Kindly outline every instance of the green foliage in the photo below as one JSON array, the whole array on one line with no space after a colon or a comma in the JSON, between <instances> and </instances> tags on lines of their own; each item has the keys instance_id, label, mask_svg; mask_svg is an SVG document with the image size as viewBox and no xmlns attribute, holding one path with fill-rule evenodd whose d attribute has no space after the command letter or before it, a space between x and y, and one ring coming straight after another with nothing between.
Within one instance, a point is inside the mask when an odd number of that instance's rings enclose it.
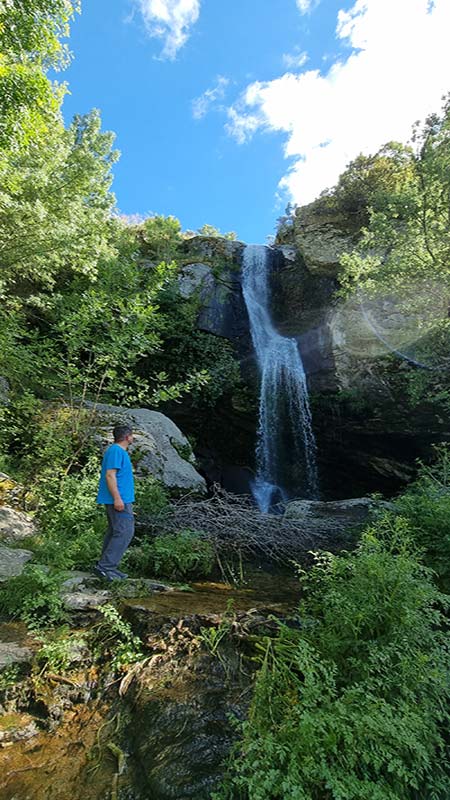
<instances>
[{"instance_id":1,"label":"green foliage","mask_svg":"<svg viewBox=\"0 0 450 800\"><path fill-rule=\"evenodd\" d=\"M115 672L125 671L131 664L142 659L141 642L138 636L134 635L130 626L120 615L116 608L109 603L98 609L104 618L91 630L90 639L95 656L102 661L108 661Z\"/></svg>"},{"instance_id":2,"label":"green foliage","mask_svg":"<svg viewBox=\"0 0 450 800\"><path fill-rule=\"evenodd\" d=\"M108 191L112 180L111 167L118 155L112 150L113 134L102 132L99 111L93 111L85 116L76 116L67 130L56 126L39 145L25 150L12 159L0 160L0 212L1 216L0 239L0 255L2 266L0 289L23 302L25 298L39 309L51 303L48 292L61 283L66 284L71 275L82 274L95 278L99 260L111 253L109 217L115 197ZM48 291L41 297L36 295L44 290Z\"/></svg>"},{"instance_id":3,"label":"green foliage","mask_svg":"<svg viewBox=\"0 0 450 800\"><path fill-rule=\"evenodd\" d=\"M228 602L226 611L223 617L217 626L207 627L209 628L201 627L200 630L200 639L212 656L218 655L219 646L230 633L235 619L235 614L233 610L233 600Z\"/></svg>"},{"instance_id":4,"label":"green foliage","mask_svg":"<svg viewBox=\"0 0 450 800\"><path fill-rule=\"evenodd\" d=\"M100 464L96 460L88 463L79 473L52 478L49 476L40 486L38 515L39 527L39 534L33 545L40 561L56 567L68 569L90 569L98 558L105 533L106 525L103 509L96 504Z\"/></svg>"},{"instance_id":5,"label":"green foliage","mask_svg":"<svg viewBox=\"0 0 450 800\"><path fill-rule=\"evenodd\" d=\"M198 298L182 299L175 286L168 286L160 292L158 300L161 324L161 346L159 351L152 356L151 362L154 369L158 370L174 385L182 384L186 374L191 377L187 388L195 407L209 407L214 405L222 395L233 392L241 383L239 364L232 345L229 341L197 329L196 324L198 312ZM148 368L145 361L144 368Z\"/></svg>"},{"instance_id":6,"label":"green foliage","mask_svg":"<svg viewBox=\"0 0 450 800\"><path fill-rule=\"evenodd\" d=\"M142 516L154 514L160 514L168 507L169 499L166 489L157 479L150 475L136 481L135 488L136 504L136 508L138 515Z\"/></svg>"},{"instance_id":7,"label":"green foliage","mask_svg":"<svg viewBox=\"0 0 450 800\"><path fill-rule=\"evenodd\" d=\"M175 578L196 577L208 575L211 571L214 563L214 553L212 545L202 537L201 533L186 529L174 535L165 535L156 537L153 543L153 570L156 575L164 575Z\"/></svg>"},{"instance_id":8,"label":"green foliage","mask_svg":"<svg viewBox=\"0 0 450 800\"><path fill-rule=\"evenodd\" d=\"M44 403L26 390L22 395L16 395L2 413L4 424L0 437L0 448L8 452L13 464L17 466L23 481L35 481L40 484L48 480L52 482L76 468L81 468L91 459L95 457L97 450L93 438L93 414L82 407L72 407L68 405L54 406Z\"/></svg>"},{"instance_id":9,"label":"green foliage","mask_svg":"<svg viewBox=\"0 0 450 800\"><path fill-rule=\"evenodd\" d=\"M369 222L360 246L353 254L343 257L344 272L342 278L343 285L351 290L355 285L369 292L386 291L390 293L409 289L412 280L417 288L426 278L439 283L439 291L449 283L450 234L448 228L448 202L450 183L450 158L448 144L450 125L450 102L447 98L440 116L432 115L427 119L422 129L415 128L411 148L396 147L396 159L390 161L389 178L385 183L382 197L375 201L369 196ZM434 294L436 287L431 284L424 301L436 301ZM373 161L378 164L380 154ZM409 299L412 292L406 291Z\"/></svg>"},{"instance_id":10,"label":"green foliage","mask_svg":"<svg viewBox=\"0 0 450 800\"><path fill-rule=\"evenodd\" d=\"M212 545L202 537L200 532L189 530L184 530L176 534L166 534L157 536L153 540L145 539L138 545L130 548L126 556L126 563L134 570L145 574L168 577L175 580L209 575L214 565L214 551Z\"/></svg>"},{"instance_id":11,"label":"green foliage","mask_svg":"<svg viewBox=\"0 0 450 800\"><path fill-rule=\"evenodd\" d=\"M11 578L5 583L0 586L0 613L13 617L18 617L25 621L29 626L37 629L56 625L64 621L66 616L60 592L62 578L60 573L54 573L38 565L27 565L21 575Z\"/></svg>"},{"instance_id":12,"label":"green foliage","mask_svg":"<svg viewBox=\"0 0 450 800\"><path fill-rule=\"evenodd\" d=\"M218 228L209 224L205 223L202 227L198 229L197 234L208 237L221 238L227 239L233 241L237 241L237 234L233 231L222 234Z\"/></svg>"},{"instance_id":13,"label":"green foliage","mask_svg":"<svg viewBox=\"0 0 450 800\"><path fill-rule=\"evenodd\" d=\"M227 785L214 797L259 800L417 800L424 797L442 800L449 796L450 780L445 758L445 738L448 734L448 688L449 652L444 632L445 620L439 608L445 600L433 586L426 570L418 563L407 542L408 532L404 519L385 520L367 532L355 553L336 556L322 553L304 584L305 594L300 613L301 629L293 629L281 624L279 636L261 645L261 664L249 717L242 729L243 739L234 754Z\"/></svg>"},{"instance_id":14,"label":"green foliage","mask_svg":"<svg viewBox=\"0 0 450 800\"><path fill-rule=\"evenodd\" d=\"M79 3L68 0L21 0L17 2L0 1L0 164L4 150L12 155L39 142L44 142L44 137L52 133L55 127L62 128L59 109L65 88L51 82L46 75L46 70L50 67L56 68L65 66L69 59L68 48L60 41L69 34L69 22L79 8Z\"/></svg>"},{"instance_id":15,"label":"green foliage","mask_svg":"<svg viewBox=\"0 0 450 800\"><path fill-rule=\"evenodd\" d=\"M10 666L3 669L0 673L0 693L7 692L8 689L14 687L17 682L19 681L20 670L19 665L15 664Z\"/></svg>"},{"instance_id":16,"label":"green foliage","mask_svg":"<svg viewBox=\"0 0 450 800\"><path fill-rule=\"evenodd\" d=\"M430 466L422 465L417 481L410 485L405 493L397 499L396 506L400 514L406 519L417 547L422 551L425 561L435 571L444 590L450 592L450 452L449 445L440 445L436 450L436 461Z\"/></svg>"},{"instance_id":17,"label":"green foliage","mask_svg":"<svg viewBox=\"0 0 450 800\"><path fill-rule=\"evenodd\" d=\"M67 51L61 40L69 35L69 22L79 8L79 3L68 0L19 0L19 2L9 2L9 0L3 0L0 4L0 47L1 51L22 60L29 57L35 62L50 66L57 67L67 56Z\"/></svg>"},{"instance_id":18,"label":"green foliage","mask_svg":"<svg viewBox=\"0 0 450 800\"><path fill-rule=\"evenodd\" d=\"M156 215L145 220L138 230L142 243L142 249L144 254L158 263L162 261L170 262L176 258L182 239L180 222L175 217L171 216L165 217L161 215Z\"/></svg>"},{"instance_id":19,"label":"green foliage","mask_svg":"<svg viewBox=\"0 0 450 800\"><path fill-rule=\"evenodd\" d=\"M355 217L354 222L361 227L369 222L370 216L370 209L385 209L387 204L392 201L393 196L403 191L408 185L412 177L413 169L411 161L412 151L398 143L392 142L385 146L374 156L366 156L360 155L351 163L340 177L337 185L326 197L330 199L333 206L341 213Z\"/></svg>"},{"instance_id":20,"label":"green foliage","mask_svg":"<svg viewBox=\"0 0 450 800\"><path fill-rule=\"evenodd\" d=\"M39 533L27 544L35 552L40 562L60 569L89 568L98 557L105 530L104 512L95 504L100 470L100 460L94 434L94 420L92 412L80 407L46 405L26 391L22 396L16 396L10 406L3 410L4 422L0 439L0 448L8 451L9 465L17 478L27 486L27 504L36 509Z\"/></svg>"},{"instance_id":21,"label":"green foliage","mask_svg":"<svg viewBox=\"0 0 450 800\"><path fill-rule=\"evenodd\" d=\"M79 634L70 634L69 629L65 626L56 631L52 631L51 634L45 633L40 633L39 638L41 645L34 658L35 666L35 671L42 675L46 673L53 673L62 674L67 672L73 659L74 652L85 644L84 638Z\"/></svg>"}]
</instances>

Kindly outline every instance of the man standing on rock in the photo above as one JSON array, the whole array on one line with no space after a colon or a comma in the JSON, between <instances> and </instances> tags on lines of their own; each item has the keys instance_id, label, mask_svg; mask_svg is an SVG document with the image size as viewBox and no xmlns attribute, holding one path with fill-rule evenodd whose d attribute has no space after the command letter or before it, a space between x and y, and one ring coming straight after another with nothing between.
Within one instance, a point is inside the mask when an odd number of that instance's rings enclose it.
<instances>
[{"instance_id":1,"label":"man standing on rock","mask_svg":"<svg viewBox=\"0 0 450 800\"><path fill-rule=\"evenodd\" d=\"M131 461L127 451L133 440L133 433L131 427L122 424L114 427L113 431L114 443L108 447L103 457L97 500L98 505L104 503L108 522L108 528L104 539L102 553L94 569L96 575L108 581L127 578L127 575L118 569L118 565L134 535L134 517L133 513L134 491L134 481Z\"/></svg>"}]
</instances>

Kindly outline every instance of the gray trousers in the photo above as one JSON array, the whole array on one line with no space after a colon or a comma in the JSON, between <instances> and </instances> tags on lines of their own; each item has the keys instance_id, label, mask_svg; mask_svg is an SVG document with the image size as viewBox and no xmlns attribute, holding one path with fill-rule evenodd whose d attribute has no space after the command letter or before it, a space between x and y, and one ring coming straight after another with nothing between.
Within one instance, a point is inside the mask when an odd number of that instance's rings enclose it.
<instances>
[{"instance_id":1,"label":"gray trousers","mask_svg":"<svg viewBox=\"0 0 450 800\"><path fill-rule=\"evenodd\" d=\"M116 511L113 504L105 504L105 508L108 522L108 528L104 539L102 553L98 562L98 567L106 571L117 567L133 537L135 526L132 503L126 503L123 511Z\"/></svg>"}]
</instances>

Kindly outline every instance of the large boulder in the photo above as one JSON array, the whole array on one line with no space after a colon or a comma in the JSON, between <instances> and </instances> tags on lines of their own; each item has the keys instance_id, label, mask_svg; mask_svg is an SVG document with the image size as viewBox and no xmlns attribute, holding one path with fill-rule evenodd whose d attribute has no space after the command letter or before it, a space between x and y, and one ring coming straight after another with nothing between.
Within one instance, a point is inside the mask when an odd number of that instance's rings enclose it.
<instances>
[{"instance_id":1,"label":"large boulder","mask_svg":"<svg viewBox=\"0 0 450 800\"><path fill-rule=\"evenodd\" d=\"M26 564L32 557L33 553L27 550L16 548L10 548L0 543L0 582L5 581L12 577L15 577L21 574Z\"/></svg>"},{"instance_id":2,"label":"large boulder","mask_svg":"<svg viewBox=\"0 0 450 800\"><path fill-rule=\"evenodd\" d=\"M32 517L25 513L17 510L8 506L0 506L0 541L6 544L14 544L35 535L37 529L34 521Z\"/></svg>"},{"instance_id":3,"label":"large boulder","mask_svg":"<svg viewBox=\"0 0 450 800\"><path fill-rule=\"evenodd\" d=\"M134 432L134 441L129 454L138 456L137 460L136 473L138 477L151 474L170 490L180 491L193 491L202 495L206 490L206 481L195 469L195 459L189 442L172 420L161 413L143 408L136 409L100 404L95 407L100 418L103 440L105 445L112 443L112 428L118 421L130 424Z\"/></svg>"},{"instance_id":4,"label":"large boulder","mask_svg":"<svg viewBox=\"0 0 450 800\"><path fill-rule=\"evenodd\" d=\"M363 497L343 500L326 502L307 500L294 500L288 504L285 513L286 518L299 520L303 523L305 531L312 535L316 535L322 539L324 538L331 544L335 541L338 545L343 534L347 531L360 527L365 524L376 510L389 508L390 504L370 498Z\"/></svg>"}]
</instances>

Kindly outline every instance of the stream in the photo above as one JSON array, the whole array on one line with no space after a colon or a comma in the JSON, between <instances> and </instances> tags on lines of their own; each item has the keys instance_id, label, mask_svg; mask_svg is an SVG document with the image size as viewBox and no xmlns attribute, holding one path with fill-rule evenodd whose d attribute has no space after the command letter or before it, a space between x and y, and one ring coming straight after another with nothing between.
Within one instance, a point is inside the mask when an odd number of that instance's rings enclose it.
<instances>
[{"instance_id":1,"label":"stream","mask_svg":"<svg viewBox=\"0 0 450 800\"><path fill-rule=\"evenodd\" d=\"M276 617L285 618L298 605L299 585L292 573L270 573L255 569L248 573L246 585L239 589L223 583L200 582L143 597L122 600L122 614L142 640L144 659L122 680L88 660L73 664L65 676L51 675L40 682L25 664L23 678L17 690L3 692L5 711L0 726L0 800L186 800L207 800L220 782L226 759L236 734L229 718L244 719L250 702L254 669L252 640L276 629ZM21 624L0 624L0 641L34 650L37 646Z\"/></svg>"}]
</instances>

